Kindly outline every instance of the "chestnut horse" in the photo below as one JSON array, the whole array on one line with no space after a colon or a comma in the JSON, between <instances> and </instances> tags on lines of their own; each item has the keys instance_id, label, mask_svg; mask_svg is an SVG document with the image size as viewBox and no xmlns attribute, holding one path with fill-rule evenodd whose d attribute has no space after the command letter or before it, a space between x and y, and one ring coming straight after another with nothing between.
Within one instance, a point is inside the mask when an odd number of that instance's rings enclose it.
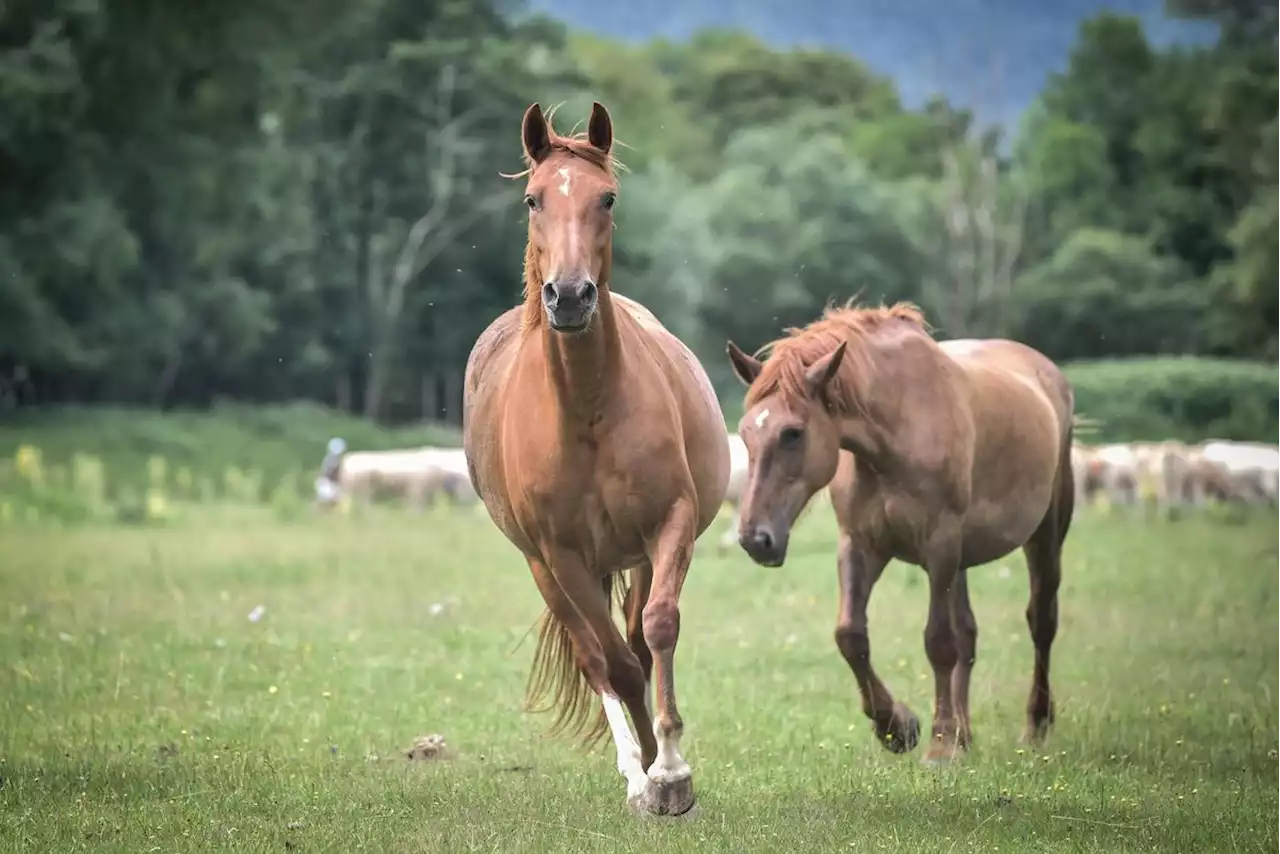
<instances>
[{"instance_id":1,"label":"chestnut horse","mask_svg":"<svg viewBox=\"0 0 1280 854\"><path fill-rule=\"evenodd\" d=\"M683 727L676 701L673 662L680 622L678 603L697 537L714 521L727 490L729 451L724 418L710 381L696 358L646 308L610 290L614 204L619 190L614 174L612 122L605 108L594 104L586 135L555 134L537 103L525 112L522 134L528 179L524 201L530 212L524 268L524 304L501 315L477 338L465 372L464 445L473 484L497 526L524 555L546 605L526 697L530 707L549 694L558 710L554 728L585 731L589 743L611 731L630 806L657 814L682 815L695 803L690 768L678 749ZM618 593L626 619L625 639L611 618L611 595ZM638 746L628 727L624 703L638 732ZM654 670L657 701L655 717L649 683ZM600 698L594 727L587 727L596 695Z\"/></svg>"},{"instance_id":2,"label":"chestnut horse","mask_svg":"<svg viewBox=\"0 0 1280 854\"><path fill-rule=\"evenodd\" d=\"M784 563L792 523L813 494L828 484L840 531L838 562L840 603L835 641L857 680L864 710L884 746L897 753L914 749L919 735L918 719L883 684L871 665L866 609L872 589L891 558L918 565L928 574L930 596L924 642L935 680L934 721L925 761L942 762L961 756L971 742L969 687L978 631L967 591L967 569L999 558L1022 546L1030 575L1030 601L1025 614L1036 654L1024 737L1037 744L1055 718L1049 680L1050 649L1057 631L1061 549L1072 519L1074 499L1071 458L1074 417L1073 392L1059 369L1045 355L1006 339L933 341L917 308L901 302L890 308L829 308L820 319L773 343L763 364L729 341L728 352L736 373L748 386L740 431L751 459L740 525L740 544L755 562L772 567Z\"/></svg>"}]
</instances>

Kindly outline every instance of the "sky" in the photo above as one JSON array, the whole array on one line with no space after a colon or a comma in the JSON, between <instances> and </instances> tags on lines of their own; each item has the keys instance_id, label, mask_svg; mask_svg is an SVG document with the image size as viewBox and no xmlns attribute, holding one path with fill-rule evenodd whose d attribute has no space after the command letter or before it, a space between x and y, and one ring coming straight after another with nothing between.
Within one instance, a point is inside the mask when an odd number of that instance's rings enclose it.
<instances>
[{"instance_id":1,"label":"sky","mask_svg":"<svg viewBox=\"0 0 1280 854\"><path fill-rule=\"evenodd\" d=\"M681 41L700 28L715 26L745 28L776 47L818 46L850 52L874 70L895 80L906 105L917 106L939 91L955 103L971 107L988 122L1012 123L1035 97L1051 73L1064 68L1080 22L1105 10L1141 17L1154 44L1212 39L1212 27L1169 19L1163 15L1163 0L906 0L528 0L532 10L556 17L575 27L634 42L659 37Z\"/></svg>"}]
</instances>

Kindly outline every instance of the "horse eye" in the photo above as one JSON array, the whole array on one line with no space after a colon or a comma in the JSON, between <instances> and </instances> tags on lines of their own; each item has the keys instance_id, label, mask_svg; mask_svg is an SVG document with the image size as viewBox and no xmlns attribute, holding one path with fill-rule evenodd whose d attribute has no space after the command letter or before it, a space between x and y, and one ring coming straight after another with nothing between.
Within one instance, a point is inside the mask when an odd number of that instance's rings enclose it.
<instances>
[{"instance_id":1,"label":"horse eye","mask_svg":"<svg viewBox=\"0 0 1280 854\"><path fill-rule=\"evenodd\" d=\"M606 193L602 201L603 206L606 210L610 210L613 208L616 201L616 196L612 193Z\"/></svg>"},{"instance_id":2,"label":"horse eye","mask_svg":"<svg viewBox=\"0 0 1280 854\"><path fill-rule=\"evenodd\" d=\"M802 430L798 428L791 427L783 429L780 433L780 443L787 446L793 446L799 443L803 436Z\"/></svg>"},{"instance_id":3,"label":"horse eye","mask_svg":"<svg viewBox=\"0 0 1280 854\"><path fill-rule=\"evenodd\" d=\"M531 210L537 210L537 201L535 197L531 195L526 195L524 199L525 205Z\"/></svg>"}]
</instances>

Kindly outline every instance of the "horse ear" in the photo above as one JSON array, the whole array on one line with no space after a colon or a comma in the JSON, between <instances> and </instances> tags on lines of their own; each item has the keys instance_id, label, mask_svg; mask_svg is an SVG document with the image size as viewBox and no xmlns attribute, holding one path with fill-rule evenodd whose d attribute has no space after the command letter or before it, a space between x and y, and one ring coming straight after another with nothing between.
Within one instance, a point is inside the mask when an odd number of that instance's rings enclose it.
<instances>
[{"instance_id":1,"label":"horse ear","mask_svg":"<svg viewBox=\"0 0 1280 854\"><path fill-rule=\"evenodd\" d=\"M811 392L816 395L821 392L835 375L839 368L846 350L847 342L841 342L837 348L811 365L806 371L805 378Z\"/></svg>"},{"instance_id":2,"label":"horse ear","mask_svg":"<svg viewBox=\"0 0 1280 854\"><path fill-rule=\"evenodd\" d=\"M727 344L727 352L736 375L745 385L750 386L759 375L762 369L762 364L759 360L740 349L731 339Z\"/></svg>"},{"instance_id":3,"label":"horse ear","mask_svg":"<svg viewBox=\"0 0 1280 854\"><path fill-rule=\"evenodd\" d=\"M588 125L588 140L592 146L606 153L610 152L613 142L613 131L611 118L606 108L598 102L594 102Z\"/></svg>"},{"instance_id":4,"label":"horse ear","mask_svg":"<svg viewBox=\"0 0 1280 854\"><path fill-rule=\"evenodd\" d=\"M522 140L525 157L530 163L535 164L539 163L547 157L551 151L550 133L546 120L538 103L532 103L525 112L522 125Z\"/></svg>"}]
</instances>

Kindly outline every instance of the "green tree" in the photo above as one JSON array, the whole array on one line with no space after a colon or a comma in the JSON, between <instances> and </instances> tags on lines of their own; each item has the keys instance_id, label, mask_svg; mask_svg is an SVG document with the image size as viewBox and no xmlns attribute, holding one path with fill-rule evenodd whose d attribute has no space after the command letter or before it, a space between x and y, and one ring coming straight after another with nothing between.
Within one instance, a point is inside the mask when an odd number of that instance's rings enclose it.
<instances>
[{"instance_id":1,"label":"green tree","mask_svg":"<svg viewBox=\"0 0 1280 854\"><path fill-rule=\"evenodd\" d=\"M1176 259L1156 254L1144 239L1107 230L1081 229L1070 236L1047 261L1027 271L1019 280L1015 294L1019 317L1017 338L1033 342L1053 359L1070 360L1114 356L1175 354L1195 352L1204 336L1203 318L1208 299L1205 291Z\"/></svg>"}]
</instances>

